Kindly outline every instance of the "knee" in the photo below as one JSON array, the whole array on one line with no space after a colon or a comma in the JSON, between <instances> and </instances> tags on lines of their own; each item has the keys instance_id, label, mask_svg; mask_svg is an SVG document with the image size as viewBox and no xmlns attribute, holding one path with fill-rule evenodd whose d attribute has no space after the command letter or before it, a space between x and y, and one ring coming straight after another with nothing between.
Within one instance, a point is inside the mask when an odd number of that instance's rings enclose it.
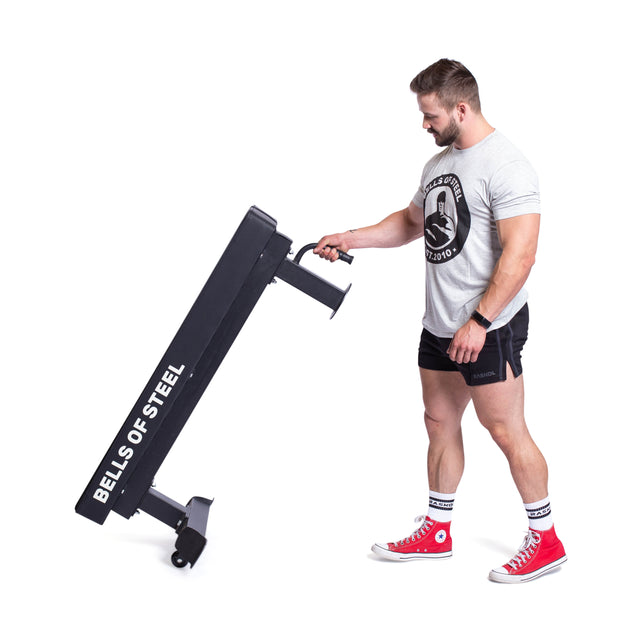
<instances>
[{"instance_id":1,"label":"knee","mask_svg":"<svg viewBox=\"0 0 640 640\"><path fill-rule=\"evenodd\" d=\"M437 439L446 439L457 436L461 430L461 418L454 415L441 415L431 412L427 409L424 413L424 420L428 435L430 440Z\"/></svg>"},{"instance_id":2,"label":"knee","mask_svg":"<svg viewBox=\"0 0 640 640\"><path fill-rule=\"evenodd\" d=\"M488 430L493 440L503 452L508 453L515 448L526 430L526 425L523 430L522 426L510 424L506 422L496 421L491 423L487 422L482 422L483 426Z\"/></svg>"},{"instance_id":3,"label":"knee","mask_svg":"<svg viewBox=\"0 0 640 640\"><path fill-rule=\"evenodd\" d=\"M425 409L424 416L424 422L428 433L430 437L439 433L442 429L442 422L432 415Z\"/></svg>"},{"instance_id":4,"label":"knee","mask_svg":"<svg viewBox=\"0 0 640 640\"><path fill-rule=\"evenodd\" d=\"M512 441L511 433L505 424L501 423L497 423L492 425L483 425L489 432L492 438L499 448L504 451L510 448Z\"/></svg>"}]
</instances>

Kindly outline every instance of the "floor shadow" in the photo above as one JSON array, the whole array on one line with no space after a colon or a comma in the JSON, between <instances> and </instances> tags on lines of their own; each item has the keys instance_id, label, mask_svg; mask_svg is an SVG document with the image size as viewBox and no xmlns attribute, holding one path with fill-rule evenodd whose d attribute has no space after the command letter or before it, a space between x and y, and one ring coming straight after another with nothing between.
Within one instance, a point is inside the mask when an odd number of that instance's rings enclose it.
<instances>
[{"instance_id":1,"label":"floor shadow","mask_svg":"<svg viewBox=\"0 0 640 640\"><path fill-rule=\"evenodd\" d=\"M474 541L478 543L481 546L487 549L495 552L505 556L512 557L517 550L515 546L511 547L504 544L496 541L492 539L482 538L474 538Z\"/></svg>"}]
</instances>

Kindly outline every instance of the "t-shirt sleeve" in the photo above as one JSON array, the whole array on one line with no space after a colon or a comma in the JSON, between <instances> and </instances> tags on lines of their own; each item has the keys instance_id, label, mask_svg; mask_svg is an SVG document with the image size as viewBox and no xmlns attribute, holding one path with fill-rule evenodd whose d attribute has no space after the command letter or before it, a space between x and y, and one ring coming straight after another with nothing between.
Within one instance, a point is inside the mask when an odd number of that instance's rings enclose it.
<instances>
[{"instance_id":1,"label":"t-shirt sleeve","mask_svg":"<svg viewBox=\"0 0 640 640\"><path fill-rule=\"evenodd\" d=\"M424 193L424 183L425 175L429 167L430 163L429 161L423 169L422 173L419 187L412 199L412 201L419 209L423 208L425 196Z\"/></svg>"},{"instance_id":2,"label":"t-shirt sleeve","mask_svg":"<svg viewBox=\"0 0 640 640\"><path fill-rule=\"evenodd\" d=\"M499 220L527 214L540 213L540 198L538 178L536 172L527 160L517 160L501 167L493 176L490 183L490 205L495 219Z\"/></svg>"},{"instance_id":3,"label":"t-shirt sleeve","mask_svg":"<svg viewBox=\"0 0 640 640\"><path fill-rule=\"evenodd\" d=\"M420 209L424 208L423 207L424 201L424 196L422 188L419 188L418 190L412 199L412 202Z\"/></svg>"}]
</instances>

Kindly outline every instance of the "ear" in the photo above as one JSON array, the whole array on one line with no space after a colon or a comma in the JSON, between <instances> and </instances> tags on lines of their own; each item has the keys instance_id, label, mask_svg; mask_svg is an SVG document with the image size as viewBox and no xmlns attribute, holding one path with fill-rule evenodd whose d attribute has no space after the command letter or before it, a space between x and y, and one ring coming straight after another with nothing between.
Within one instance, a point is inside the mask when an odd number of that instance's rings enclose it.
<instances>
[{"instance_id":1,"label":"ear","mask_svg":"<svg viewBox=\"0 0 640 640\"><path fill-rule=\"evenodd\" d=\"M469 105L463 102L461 102L456 105L455 111L460 122L462 122L467 116L469 112Z\"/></svg>"}]
</instances>

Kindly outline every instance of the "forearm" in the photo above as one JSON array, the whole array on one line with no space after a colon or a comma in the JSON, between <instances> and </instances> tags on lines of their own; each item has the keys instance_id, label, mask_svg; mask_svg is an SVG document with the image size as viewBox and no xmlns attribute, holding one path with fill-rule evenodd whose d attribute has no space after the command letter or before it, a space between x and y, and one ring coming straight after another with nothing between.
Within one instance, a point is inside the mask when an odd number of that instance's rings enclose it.
<instances>
[{"instance_id":1,"label":"forearm","mask_svg":"<svg viewBox=\"0 0 640 640\"><path fill-rule=\"evenodd\" d=\"M422 211L412 203L407 208L393 213L376 224L369 226L323 237L313 251L328 259L333 260L337 258L337 253L324 248L328 246L336 248L346 252L352 249L373 248L388 248L402 246L422 236L424 232Z\"/></svg>"},{"instance_id":2,"label":"forearm","mask_svg":"<svg viewBox=\"0 0 640 640\"><path fill-rule=\"evenodd\" d=\"M485 293L479 303L477 308L478 312L490 321L495 319L523 287L532 269L535 259L531 252L503 252L497 263L491 276L490 281Z\"/></svg>"},{"instance_id":3,"label":"forearm","mask_svg":"<svg viewBox=\"0 0 640 640\"><path fill-rule=\"evenodd\" d=\"M499 221L497 227L503 251L494 268L488 286L477 307L477 311L492 323L501 312L524 286L535 261L540 216L536 214L528 214L515 218ZM451 359L459 363L466 362L476 362L486 338L486 329L474 320L470 318L455 334L450 344L448 352Z\"/></svg>"},{"instance_id":4,"label":"forearm","mask_svg":"<svg viewBox=\"0 0 640 640\"><path fill-rule=\"evenodd\" d=\"M492 323L523 286L533 265L533 259L508 253L503 253L492 274L489 285L477 307L477 311ZM448 351L450 358L460 363L465 362L476 362L480 351L484 345L487 330L473 319L469 319L455 334L450 344Z\"/></svg>"}]
</instances>

